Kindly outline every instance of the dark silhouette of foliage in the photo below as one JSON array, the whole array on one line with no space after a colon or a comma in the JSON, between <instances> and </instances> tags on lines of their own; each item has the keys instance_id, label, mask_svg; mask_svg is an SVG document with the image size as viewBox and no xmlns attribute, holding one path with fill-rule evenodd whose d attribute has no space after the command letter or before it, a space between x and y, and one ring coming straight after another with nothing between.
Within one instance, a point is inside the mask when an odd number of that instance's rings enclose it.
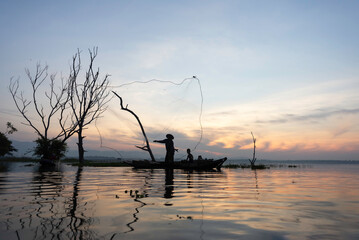
<instances>
[{"instance_id":1,"label":"dark silhouette of foliage","mask_svg":"<svg viewBox=\"0 0 359 240\"><path fill-rule=\"evenodd\" d=\"M18 130L9 122L7 122L6 127L7 125L7 129L6 133L8 134L12 134Z\"/></svg>"},{"instance_id":2,"label":"dark silhouette of foliage","mask_svg":"<svg viewBox=\"0 0 359 240\"><path fill-rule=\"evenodd\" d=\"M13 152L18 150L12 146L12 141L7 138L6 134L12 134L18 130L9 122L7 122L7 129L5 133L0 132L0 156L3 156L7 154L12 155L12 151Z\"/></svg>"},{"instance_id":3,"label":"dark silhouette of foliage","mask_svg":"<svg viewBox=\"0 0 359 240\"><path fill-rule=\"evenodd\" d=\"M4 133L0 132L0 156L5 156L3 155L10 154L11 156L11 152L16 151L17 151L12 145L12 141L10 141Z\"/></svg>"},{"instance_id":4,"label":"dark silhouette of foliage","mask_svg":"<svg viewBox=\"0 0 359 240\"><path fill-rule=\"evenodd\" d=\"M54 160L63 157L67 149L67 143L57 139L51 139L37 138L39 139L35 140L36 146L34 150L34 155L41 157L41 158Z\"/></svg>"}]
</instances>

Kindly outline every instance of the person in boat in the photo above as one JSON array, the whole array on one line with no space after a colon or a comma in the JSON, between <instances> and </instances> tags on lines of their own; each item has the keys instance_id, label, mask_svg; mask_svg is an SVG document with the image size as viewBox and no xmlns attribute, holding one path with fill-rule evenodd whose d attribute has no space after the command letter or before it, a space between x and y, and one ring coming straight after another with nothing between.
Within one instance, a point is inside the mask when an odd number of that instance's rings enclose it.
<instances>
[{"instance_id":1,"label":"person in boat","mask_svg":"<svg viewBox=\"0 0 359 240\"><path fill-rule=\"evenodd\" d=\"M193 159L194 160L192 153L191 155L191 150L189 149L187 149L187 159L185 159L191 163L193 163Z\"/></svg>"},{"instance_id":2,"label":"person in boat","mask_svg":"<svg viewBox=\"0 0 359 240\"><path fill-rule=\"evenodd\" d=\"M199 162L201 160L203 160L202 156L200 154L198 157Z\"/></svg>"},{"instance_id":3,"label":"person in boat","mask_svg":"<svg viewBox=\"0 0 359 240\"><path fill-rule=\"evenodd\" d=\"M167 134L166 137L166 139L162 140L154 140L154 142L160 143L164 143L166 148L166 150L165 163L172 164L174 160L174 155L176 149L177 152L177 149L174 148L174 141L173 143L174 136L171 134Z\"/></svg>"}]
</instances>

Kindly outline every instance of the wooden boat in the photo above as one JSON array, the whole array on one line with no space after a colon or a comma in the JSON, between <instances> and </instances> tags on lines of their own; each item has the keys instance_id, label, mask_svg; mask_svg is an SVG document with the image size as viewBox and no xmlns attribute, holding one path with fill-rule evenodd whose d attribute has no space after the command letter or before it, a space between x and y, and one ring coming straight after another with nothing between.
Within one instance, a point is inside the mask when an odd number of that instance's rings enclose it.
<instances>
[{"instance_id":1,"label":"wooden boat","mask_svg":"<svg viewBox=\"0 0 359 240\"><path fill-rule=\"evenodd\" d=\"M145 160L139 160L127 161L126 163L135 168L142 169L164 169L168 168L175 169L179 169L200 170L208 170L216 168L216 169L220 169L223 164L227 159L227 157L216 160L211 159L203 160L194 160L191 164L190 162L185 160L172 162L174 163L172 164L168 164L164 162L153 161Z\"/></svg>"},{"instance_id":2,"label":"wooden boat","mask_svg":"<svg viewBox=\"0 0 359 240\"><path fill-rule=\"evenodd\" d=\"M226 157L221 159L215 160L211 159L207 160L195 160L191 162L183 160L184 161L177 161L170 164L163 162L159 162L155 161L155 158L150 147L150 145L143 126L138 116L131 110L126 107L124 107L122 97L117 94L116 92L112 91L120 100L120 104L121 110L127 111L135 117L140 127L145 140L145 146L135 146L138 148L148 152L150 156L152 161L142 160L126 161L127 164L135 168L150 169L178 169L201 170L208 170L216 168L220 169L223 164L227 159Z\"/></svg>"}]
</instances>

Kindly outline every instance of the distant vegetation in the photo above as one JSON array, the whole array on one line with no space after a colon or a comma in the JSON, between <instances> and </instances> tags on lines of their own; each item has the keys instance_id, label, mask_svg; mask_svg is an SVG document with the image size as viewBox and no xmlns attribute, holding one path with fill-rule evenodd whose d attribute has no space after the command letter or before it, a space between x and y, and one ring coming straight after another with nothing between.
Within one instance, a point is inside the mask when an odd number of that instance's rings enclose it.
<instances>
[{"instance_id":1,"label":"distant vegetation","mask_svg":"<svg viewBox=\"0 0 359 240\"><path fill-rule=\"evenodd\" d=\"M240 168L245 169L243 168L259 169L268 169L271 167L269 166L268 166L261 164L253 166L248 164L230 164L222 166L224 168L230 168L235 169Z\"/></svg>"}]
</instances>

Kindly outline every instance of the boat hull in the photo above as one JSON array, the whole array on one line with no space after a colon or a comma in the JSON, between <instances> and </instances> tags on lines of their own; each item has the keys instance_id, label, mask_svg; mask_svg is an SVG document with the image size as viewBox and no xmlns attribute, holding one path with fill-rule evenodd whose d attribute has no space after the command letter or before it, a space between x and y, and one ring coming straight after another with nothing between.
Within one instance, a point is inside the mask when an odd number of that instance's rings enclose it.
<instances>
[{"instance_id":1,"label":"boat hull","mask_svg":"<svg viewBox=\"0 0 359 240\"><path fill-rule=\"evenodd\" d=\"M126 163L135 168L142 169L164 169L168 168L173 169L182 169L197 170L201 170L220 169L223 164L227 159L228 158L221 158L223 159L213 160L195 160L191 163L187 161L182 161L174 162L170 164L163 162L154 162L146 160L139 160L129 161Z\"/></svg>"}]
</instances>

